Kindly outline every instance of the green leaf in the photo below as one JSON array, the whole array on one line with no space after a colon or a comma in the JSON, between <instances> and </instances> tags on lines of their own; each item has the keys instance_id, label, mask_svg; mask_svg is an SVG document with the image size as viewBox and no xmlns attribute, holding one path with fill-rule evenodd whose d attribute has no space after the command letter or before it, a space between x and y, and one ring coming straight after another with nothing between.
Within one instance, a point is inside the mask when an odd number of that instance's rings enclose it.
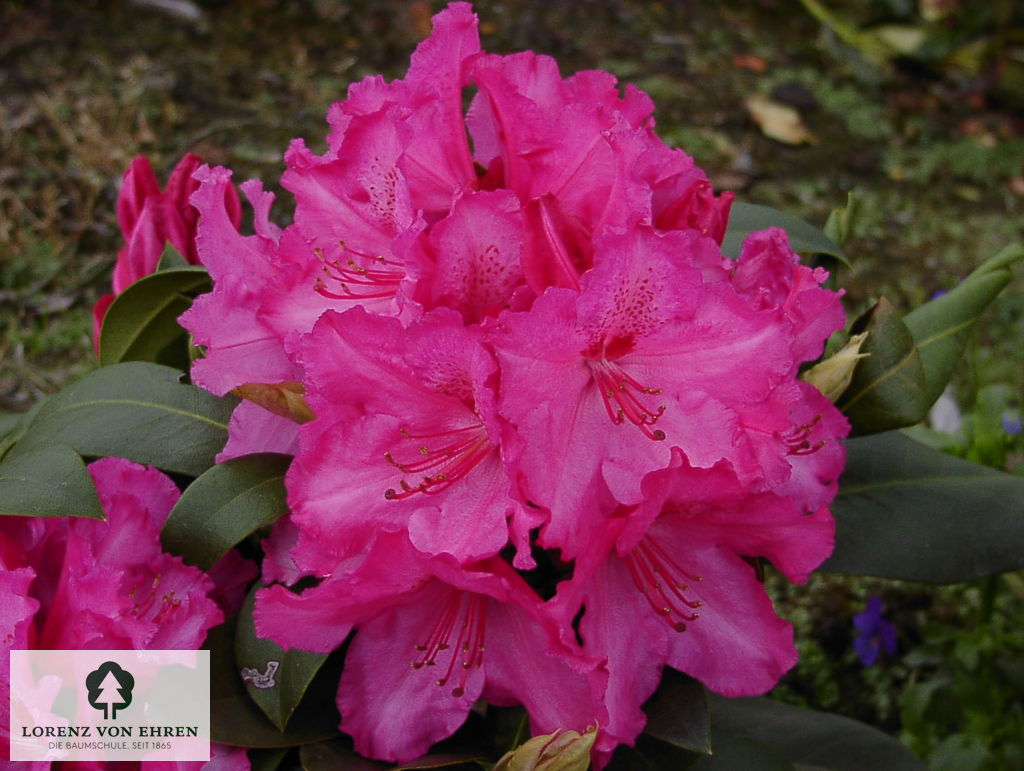
<instances>
[{"instance_id":1,"label":"green leaf","mask_svg":"<svg viewBox=\"0 0 1024 771\"><path fill-rule=\"evenodd\" d=\"M858 50L873 64L879 65L899 55L898 51L883 38L868 30L862 30L843 16L832 11L824 4L816 0L800 0L805 9L821 23L829 28L839 39Z\"/></svg>"},{"instance_id":2,"label":"green leaf","mask_svg":"<svg viewBox=\"0 0 1024 771\"><path fill-rule=\"evenodd\" d=\"M40 516L54 517L73 516L103 519L104 513L91 477L81 457L69 445L57 443L45 443L30 447L17 446L0 463L0 514L7 515Z\"/></svg>"},{"instance_id":3,"label":"green leaf","mask_svg":"<svg viewBox=\"0 0 1024 771\"><path fill-rule=\"evenodd\" d=\"M469 753L443 753L439 752L429 754L396 767L391 771L415 771L444 768L459 768L474 767L479 768L480 764L487 760L482 756Z\"/></svg>"},{"instance_id":4,"label":"green leaf","mask_svg":"<svg viewBox=\"0 0 1024 771\"><path fill-rule=\"evenodd\" d=\"M787 232L791 248L800 254L824 254L834 258L848 266L849 262L838 245L817 228L803 220L787 213L765 206L740 202L735 202L731 208L727 230L722 245L722 253L735 259L740 253L743 242L750 233L772 227L779 227Z\"/></svg>"},{"instance_id":5,"label":"green leaf","mask_svg":"<svg viewBox=\"0 0 1024 771\"><path fill-rule=\"evenodd\" d=\"M847 441L847 462L832 509L836 520L835 551L822 567L823 571L942 583L959 583L1000 572L1024 569L1024 479L943 454L918 443L897 432Z\"/></svg>"},{"instance_id":6,"label":"green leaf","mask_svg":"<svg viewBox=\"0 0 1024 771\"><path fill-rule=\"evenodd\" d=\"M412 771L416 769L463 768L480 768L481 756L462 753L434 753L398 766L386 765L362 757L353 750L351 740L344 738L303 746L300 751L300 762L304 771L381 771L386 768L392 771Z\"/></svg>"},{"instance_id":7,"label":"green leaf","mask_svg":"<svg viewBox=\"0 0 1024 771\"><path fill-rule=\"evenodd\" d=\"M12 434L22 417L22 413L0 413L0 440L5 439L8 435Z\"/></svg>"},{"instance_id":8,"label":"green leaf","mask_svg":"<svg viewBox=\"0 0 1024 771\"><path fill-rule=\"evenodd\" d=\"M238 401L230 397L218 398L193 386L180 383L182 372L155 364L132 362L100 368L50 397L28 425L20 443L30 447L52 442L65 442L83 456L118 456L173 472L197 476L211 466L227 439L227 422Z\"/></svg>"},{"instance_id":9,"label":"green leaf","mask_svg":"<svg viewBox=\"0 0 1024 771\"><path fill-rule=\"evenodd\" d=\"M855 322L852 328L853 335L868 331L868 337L861 350L867 357L859 360L850 384L836 405L849 417L855 435L874 433L915 424L925 417L928 407L924 372L913 338L900 316L886 299L882 297L874 307Z\"/></svg>"},{"instance_id":10,"label":"green leaf","mask_svg":"<svg viewBox=\"0 0 1024 771\"><path fill-rule=\"evenodd\" d=\"M1010 281L1012 277L1008 269L990 269L987 263L954 289L907 314L904 321L916 341L924 371L928 407L934 403L942 393L964 351L974 325L980 315Z\"/></svg>"},{"instance_id":11,"label":"green leaf","mask_svg":"<svg viewBox=\"0 0 1024 771\"><path fill-rule=\"evenodd\" d=\"M245 456L214 465L187 487L169 515L161 533L161 541L167 551L182 556L185 561L204 570L209 570L231 549L251 534L271 524L288 511L284 477L291 460L290 456L268 453Z\"/></svg>"},{"instance_id":12,"label":"green leaf","mask_svg":"<svg viewBox=\"0 0 1024 771\"><path fill-rule=\"evenodd\" d=\"M100 338L100 365L106 366L125 361L155 361L163 350L180 338L184 347L187 335L176 319L191 306L195 294L210 289L210 279L202 267L187 266L154 273L137 281L116 297L104 318Z\"/></svg>"},{"instance_id":13,"label":"green leaf","mask_svg":"<svg viewBox=\"0 0 1024 771\"><path fill-rule=\"evenodd\" d=\"M189 264L185 258L170 242L166 242L156 267L156 272L174 270L179 268L194 267Z\"/></svg>"},{"instance_id":14,"label":"green leaf","mask_svg":"<svg viewBox=\"0 0 1024 771\"><path fill-rule=\"evenodd\" d=\"M690 771L747 771L752 768L761 771L798 771L793 763L771 746L743 735L716 727L714 731L713 754L701 757L689 766Z\"/></svg>"},{"instance_id":15,"label":"green leaf","mask_svg":"<svg viewBox=\"0 0 1024 771\"><path fill-rule=\"evenodd\" d=\"M247 695L234 654L236 618L232 616L223 624L209 631L204 647L211 650L211 740L233 746L267 748L299 746L329 740L340 735L337 726L340 720L334 701L340 675L341 657L331 657L293 717L287 732L279 731Z\"/></svg>"},{"instance_id":16,"label":"green leaf","mask_svg":"<svg viewBox=\"0 0 1024 771\"><path fill-rule=\"evenodd\" d=\"M300 762L304 771L382 771L386 766L358 755L351 747L351 742L346 739L336 739L331 741L305 745L300 750Z\"/></svg>"},{"instance_id":17,"label":"green leaf","mask_svg":"<svg viewBox=\"0 0 1024 771\"><path fill-rule=\"evenodd\" d=\"M711 753L711 729L705 690L702 683L666 667L657 693L643 706L648 718L645 733L671 745L697 753Z\"/></svg>"},{"instance_id":18,"label":"green leaf","mask_svg":"<svg viewBox=\"0 0 1024 771\"><path fill-rule=\"evenodd\" d=\"M1024 244L1015 243L1006 247L977 268L968 276L968 280L974 279L987 274L1001 270L1008 269L1018 262L1024 259Z\"/></svg>"},{"instance_id":19,"label":"green leaf","mask_svg":"<svg viewBox=\"0 0 1024 771\"><path fill-rule=\"evenodd\" d=\"M258 637L255 629L254 610L256 591L262 587L258 584L251 589L239 614L235 642L235 661L243 675L249 674L246 684L249 696L279 730L285 731L294 713L313 679L326 660L328 655L312 653L296 649L285 651L273 642Z\"/></svg>"},{"instance_id":20,"label":"green leaf","mask_svg":"<svg viewBox=\"0 0 1024 771\"><path fill-rule=\"evenodd\" d=\"M4 418L13 418L13 425L8 424L4 431L0 432L0 460L2 460L15 444L23 437L28 426L42 407L48 397L45 397L33 405L28 411L18 414L5 414Z\"/></svg>"},{"instance_id":21,"label":"green leaf","mask_svg":"<svg viewBox=\"0 0 1024 771\"><path fill-rule=\"evenodd\" d=\"M605 771L663 771L663 769L692 769L696 761L707 756L682 749L643 733L638 736L634 747L618 745Z\"/></svg>"},{"instance_id":22,"label":"green leaf","mask_svg":"<svg viewBox=\"0 0 1024 771\"><path fill-rule=\"evenodd\" d=\"M250 771L277 771L288 752L290 748L270 748L266 749L251 749L248 753L250 761Z\"/></svg>"},{"instance_id":23,"label":"green leaf","mask_svg":"<svg viewBox=\"0 0 1024 771\"><path fill-rule=\"evenodd\" d=\"M728 699L714 694L708 694L712 716L714 752L718 755L720 749L719 736L721 732L763 744L791 763L838 771L863 771L867 769L884 769L888 771L926 771L926 765L897 740L870 726L842 716L800 708L765 698ZM735 768L761 768L760 764L741 766ZM693 768L705 768L698 763Z\"/></svg>"}]
</instances>

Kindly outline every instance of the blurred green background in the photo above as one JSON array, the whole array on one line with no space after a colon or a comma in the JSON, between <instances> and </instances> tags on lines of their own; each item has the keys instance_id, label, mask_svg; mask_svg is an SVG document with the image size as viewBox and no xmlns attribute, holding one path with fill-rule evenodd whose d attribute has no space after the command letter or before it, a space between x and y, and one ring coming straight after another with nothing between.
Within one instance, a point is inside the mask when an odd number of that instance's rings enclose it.
<instances>
[{"instance_id":1,"label":"blurred green background","mask_svg":"<svg viewBox=\"0 0 1024 771\"><path fill-rule=\"evenodd\" d=\"M838 276L852 315L883 294L905 311L949 287L1001 247L1024 236L1024 11L1020 3L929 0L678 2L509 0L477 2L484 47L501 53L528 48L557 57L564 72L604 68L652 94L661 136L692 154L720 189L734 190L742 200L784 208L818 225L853 192L860 206L853 236L845 246L854 266ZM162 177L186 150L234 169L238 180L257 175L275 189L284 149L293 136L323 149L326 107L344 96L347 84L377 71L398 78L441 3L421 0L251 0L101 0L0 2L0 411L19 411L93 367L90 307L106 291L120 241L114 208L122 172L139 152L149 156ZM816 577L809 588L787 588L770 578L786 614L795 621L804 659L777 694L796 703L843 712L900 735L937 768L1024 768L1024 580L1016 574L975 586L944 589L832 577ZM1024 392L1024 279L1018 277L988 315L955 386L961 429L927 438L952 451L1022 474L1022 439L1011 432ZM851 618L870 593L881 593L901 637L898 652L865 669L853 654ZM292 203L283 195L274 216L286 223Z\"/></svg>"}]
</instances>

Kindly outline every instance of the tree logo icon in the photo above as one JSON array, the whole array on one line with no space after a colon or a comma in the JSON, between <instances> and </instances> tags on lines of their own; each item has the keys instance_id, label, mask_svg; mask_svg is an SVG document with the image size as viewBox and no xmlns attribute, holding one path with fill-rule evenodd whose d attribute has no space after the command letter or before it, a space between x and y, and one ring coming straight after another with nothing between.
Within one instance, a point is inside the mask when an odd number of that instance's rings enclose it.
<instances>
[{"instance_id":1,"label":"tree logo icon","mask_svg":"<svg viewBox=\"0 0 1024 771\"><path fill-rule=\"evenodd\" d=\"M108 661L102 664L95 670L89 673L86 678L86 684L88 691L88 701L91 706L104 712L104 719L115 719L117 710L125 708L131 704L132 698L132 693L135 683L133 675L119 666L116 662Z\"/></svg>"}]
</instances>

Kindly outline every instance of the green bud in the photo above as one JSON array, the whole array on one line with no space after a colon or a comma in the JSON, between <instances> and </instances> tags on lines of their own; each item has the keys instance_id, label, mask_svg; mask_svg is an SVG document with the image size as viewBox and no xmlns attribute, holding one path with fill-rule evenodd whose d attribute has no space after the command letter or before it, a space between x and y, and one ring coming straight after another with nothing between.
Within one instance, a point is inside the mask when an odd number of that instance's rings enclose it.
<instances>
[{"instance_id":1,"label":"green bud","mask_svg":"<svg viewBox=\"0 0 1024 771\"><path fill-rule=\"evenodd\" d=\"M492 771L586 771L590 764L590 753L597 736L597 729L591 725L582 736L574 731L557 731L551 734L534 737L519 747L503 756L494 767Z\"/></svg>"},{"instance_id":2,"label":"green bud","mask_svg":"<svg viewBox=\"0 0 1024 771\"><path fill-rule=\"evenodd\" d=\"M832 356L823 360L805 372L800 378L815 387L834 404L850 384L857 362L870 354L858 352L868 336L868 331L850 338L846 345Z\"/></svg>"}]
</instances>

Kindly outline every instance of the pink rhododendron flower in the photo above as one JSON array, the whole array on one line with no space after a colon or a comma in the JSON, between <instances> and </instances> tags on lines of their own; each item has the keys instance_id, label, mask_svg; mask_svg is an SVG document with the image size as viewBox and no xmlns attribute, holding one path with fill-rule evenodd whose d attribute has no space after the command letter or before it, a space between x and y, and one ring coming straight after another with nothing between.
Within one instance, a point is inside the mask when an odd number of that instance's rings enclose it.
<instances>
[{"instance_id":1,"label":"pink rhododendron flower","mask_svg":"<svg viewBox=\"0 0 1024 771\"><path fill-rule=\"evenodd\" d=\"M497 557L463 568L446 556L429 559L412 546L405 533L382 533L361 563L348 573L334 573L316 587L296 595L279 586L259 592L256 610L257 631L286 646L326 652L335 648L355 629L337 694L342 729L353 736L357 751L365 755L402 763L422 755L434 743L452 734L465 720L471 707L480 697L495 705L524 704L536 733L546 733L562 726L581 731L604 717L598 696L602 680L593 674L596 664L562 641L559 629L534 592L509 565ZM336 566L328 559L317 573Z\"/></svg>"},{"instance_id":2,"label":"pink rhododendron flower","mask_svg":"<svg viewBox=\"0 0 1024 771\"><path fill-rule=\"evenodd\" d=\"M578 626L586 654L606 660L609 677L606 699L610 719L603 729L619 741L632 742L647 720L639 708L656 689L664 663L686 673L727 697L757 695L769 690L797 659L790 625L777 617L747 557L766 557L791 580L801 581L833 551L833 522L825 506L808 512L794 499L768 492L750 493L725 461L709 469L693 468L676 449L670 467L644 478L645 501L625 515L606 520L592 547L577 560L573 578L560 586L556 603L566 623L585 608ZM829 469L832 494L842 465L842 448ZM824 441L839 447L836 434Z\"/></svg>"},{"instance_id":3,"label":"pink rhododendron flower","mask_svg":"<svg viewBox=\"0 0 1024 771\"><path fill-rule=\"evenodd\" d=\"M705 282L695 265L720 258L714 242L693 231L659 234L637 227L625 234L596 241L595 268L583 276L581 290L550 289L527 312L507 313L492 338L502 370L499 412L515 426L525 448L517 464L529 499L552 513L541 542L575 556L587 546L586 532L605 488L621 503L636 504L641 500L640 482L645 474L668 465L672 448L681 448L693 464L704 468L728 458L748 480L761 480L765 474L739 424L739 409L763 403L770 390L793 370L794 362L786 334L788 325L779 313L750 307L726 281Z\"/></svg>"},{"instance_id":4,"label":"pink rhododendron flower","mask_svg":"<svg viewBox=\"0 0 1024 771\"><path fill-rule=\"evenodd\" d=\"M143 156L135 157L125 174L117 203L117 215L124 243L115 265L113 276L113 293L102 296L94 307L94 345L98 353L100 331L103 319L114 298L133 283L155 271L166 244L173 245L189 264L201 264L195 241L196 227L200 215L189 203L189 197L199 185L191 176L203 161L195 155L188 152L176 165L168 181L166 190L161 190L149 160ZM240 205L234 187L225 188L224 203L235 228L239 227L241 216Z\"/></svg>"},{"instance_id":5,"label":"pink rhododendron flower","mask_svg":"<svg viewBox=\"0 0 1024 771\"><path fill-rule=\"evenodd\" d=\"M530 567L528 530L539 523L516 498L499 448L502 429L497 417L493 382L498 368L478 329L463 326L458 314L440 308L404 329L398 319L369 315L361 307L342 313L326 313L306 341L304 360L310 386L306 396L318 419L302 427L302 449L289 474L290 501L301 538L293 557L301 563L303 550L328 551L338 560L364 552L379 532L407 530L414 545L427 554L449 554L465 563L496 555L508 542L507 520L512 519L522 551L516 565Z\"/></svg>"},{"instance_id":6,"label":"pink rhododendron flower","mask_svg":"<svg viewBox=\"0 0 1024 771\"><path fill-rule=\"evenodd\" d=\"M198 649L208 630L222 621L225 615L212 596L218 589L205 573L162 551L158 533L180 494L173 482L162 473L115 457L97 461L88 466L105 512L105 520L0 516L0 654L0 702L4 720L0 729L0 751L6 755L9 676L8 652L13 649ZM254 566L236 555L226 558L233 582L255 577ZM247 759L235 757L233 768L248 768Z\"/></svg>"}]
</instances>

